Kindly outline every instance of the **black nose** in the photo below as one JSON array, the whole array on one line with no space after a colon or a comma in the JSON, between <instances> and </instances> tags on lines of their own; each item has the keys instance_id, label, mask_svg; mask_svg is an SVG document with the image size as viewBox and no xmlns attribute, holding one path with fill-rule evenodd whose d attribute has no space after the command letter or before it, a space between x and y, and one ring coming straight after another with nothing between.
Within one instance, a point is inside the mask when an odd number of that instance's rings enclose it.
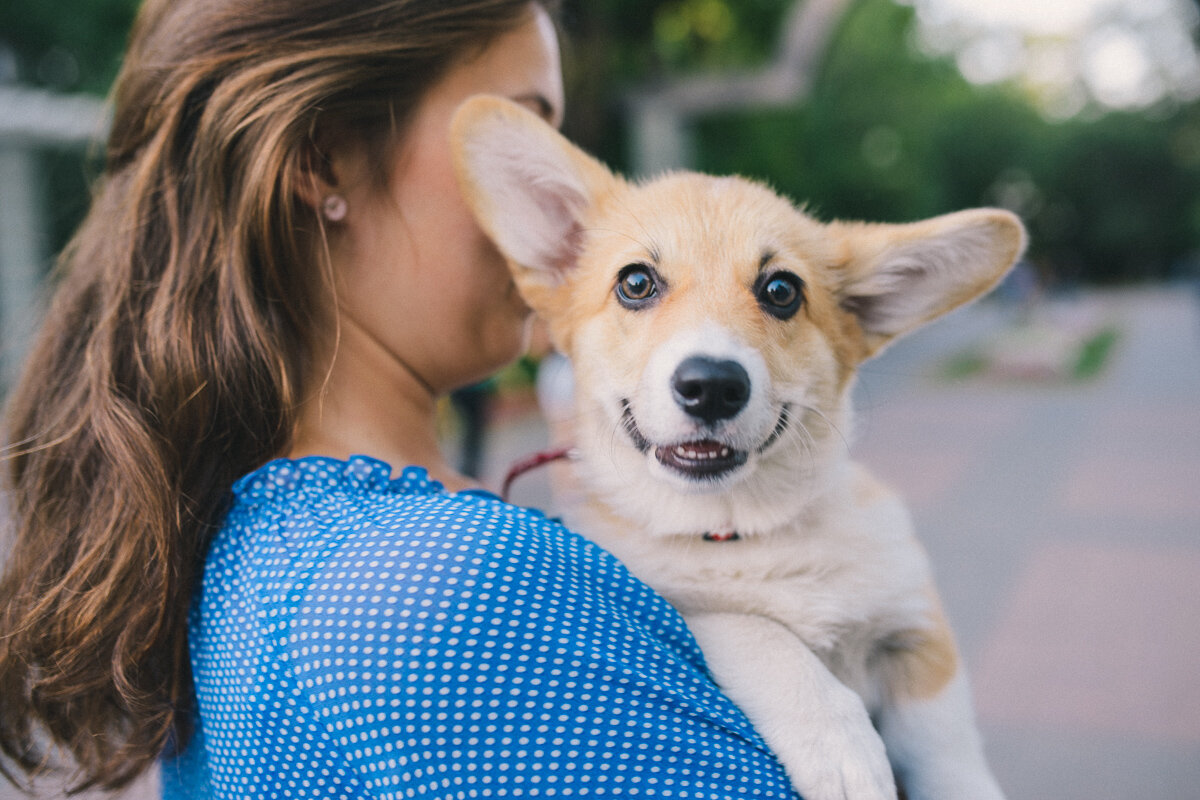
<instances>
[{"instance_id":1,"label":"black nose","mask_svg":"<svg viewBox=\"0 0 1200 800\"><path fill-rule=\"evenodd\" d=\"M751 386L749 376L739 363L729 360L718 360L702 357L691 357L681 363L672 377L673 394L677 403L690 415L698 418L709 424L735 416L746 404L749 398Z\"/></svg>"}]
</instances>

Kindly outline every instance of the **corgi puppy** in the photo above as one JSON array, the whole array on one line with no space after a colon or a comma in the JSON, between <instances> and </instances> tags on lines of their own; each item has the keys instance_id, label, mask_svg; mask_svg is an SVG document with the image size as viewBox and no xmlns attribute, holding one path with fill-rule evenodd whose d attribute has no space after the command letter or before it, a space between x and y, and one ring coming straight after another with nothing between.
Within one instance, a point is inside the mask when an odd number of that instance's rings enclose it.
<instances>
[{"instance_id":1,"label":"corgi puppy","mask_svg":"<svg viewBox=\"0 0 1200 800\"><path fill-rule=\"evenodd\" d=\"M901 501L848 457L849 395L857 366L899 336L990 290L1021 254L1026 237L1019 219L1002 210L971 210L906 225L820 223L763 186L741 178L678 172L644 183L627 182L578 149L534 114L501 98L475 97L458 110L450 131L456 168L468 205L510 264L516 285L574 367L576 472L580 503L565 511L569 524L611 552L679 609L700 645L715 682L741 707L779 758L799 792L809 800L896 799L898 782L909 799L994 800L1002 795L984 760L963 671L921 548Z\"/></svg>"}]
</instances>

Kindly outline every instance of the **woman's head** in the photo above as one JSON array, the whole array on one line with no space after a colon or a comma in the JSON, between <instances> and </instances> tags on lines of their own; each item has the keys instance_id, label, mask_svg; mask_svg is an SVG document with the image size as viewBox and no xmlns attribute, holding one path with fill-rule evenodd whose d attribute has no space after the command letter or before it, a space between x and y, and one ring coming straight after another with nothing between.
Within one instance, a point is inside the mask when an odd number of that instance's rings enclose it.
<instances>
[{"instance_id":1,"label":"woman's head","mask_svg":"<svg viewBox=\"0 0 1200 800\"><path fill-rule=\"evenodd\" d=\"M456 66L482 53L493 40L519 27L545 5L523 0L395 0L347 5L343 0L198 0L190 3L149 0L136 26L128 60L115 89L116 110L108 150L110 170L153 181L144 168L163 165L166 173L158 178L179 186L177 213L212 219L229 252L215 254L226 290L242 298L267 298L296 354L328 309L330 275L325 270L323 220L314 211L313 183L335 181L333 156L356 151L373 164L369 174L380 189L392 177L390 165L426 95Z\"/></svg>"},{"instance_id":2,"label":"woman's head","mask_svg":"<svg viewBox=\"0 0 1200 800\"><path fill-rule=\"evenodd\" d=\"M330 301L339 286L328 257L346 244L354 219L326 224L319 210L322 187L348 188L350 162L401 164L422 103L454 68L480 56L494 40L529 24L534 3L523 0L146 0L114 93L114 114L105 172L87 218L63 258L63 274L24 376L13 395L7 417L6 480L16 537L0 590L0 750L27 769L37 766L36 729L43 728L80 761L84 784L121 785L155 758L191 702L185 624L194 575L231 481L287 447L316 338L329 329ZM395 170L368 171L385 195Z\"/></svg>"},{"instance_id":3,"label":"woman's head","mask_svg":"<svg viewBox=\"0 0 1200 800\"><path fill-rule=\"evenodd\" d=\"M403 142L384 158L357 145L332 142L325 151L329 159L316 196L336 194L346 200L344 220L329 226L329 245L339 321L337 332L325 329L327 345L336 339L337 359L359 358L358 347L386 353L372 373L372 383L387 385L387 371L410 374L430 392L442 392L480 379L518 355L528 310L517 293L503 258L477 225L461 194L454 174L449 143L450 120L457 107L470 96L482 93L504 95L524 104L554 123L562 118L563 96L557 41L553 23L545 12L536 8L520 25L496 37L485 49L455 64L425 93L407 121ZM334 373L344 378L351 369Z\"/></svg>"}]
</instances>

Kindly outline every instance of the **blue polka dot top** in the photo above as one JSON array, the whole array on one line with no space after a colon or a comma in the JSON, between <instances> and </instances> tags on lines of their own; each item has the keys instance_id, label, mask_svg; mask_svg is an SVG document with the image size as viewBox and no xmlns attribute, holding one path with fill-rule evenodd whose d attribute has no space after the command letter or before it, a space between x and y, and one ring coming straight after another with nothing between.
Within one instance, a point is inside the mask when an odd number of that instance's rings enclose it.
<instances>
[{"instance_id":1,"label":"blue polka dot top","mask_svg":"<svg viewBox=\"0 0 1200 800\"><path fill-rule=\"evenodd\" d=\"M372 458L274 460L236 483L231 507L208 553L188 630L197 701L196 731L181 754L162 763L164 798L720 798L782 798L795 796L781 768L743 715L709 680L698 648L675 610L604 551L536 511L513 506L483 491L447 492L421 468L409 467L395 479L389 466Z\"/></svg>"}]
</instances>

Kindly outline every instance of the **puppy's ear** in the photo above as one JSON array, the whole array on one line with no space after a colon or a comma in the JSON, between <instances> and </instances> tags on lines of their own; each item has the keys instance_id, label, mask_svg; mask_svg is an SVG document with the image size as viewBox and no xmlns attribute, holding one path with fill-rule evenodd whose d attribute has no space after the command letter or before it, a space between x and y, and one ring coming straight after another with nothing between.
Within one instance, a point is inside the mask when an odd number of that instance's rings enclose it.
<instances>
[{"instance_id":1,"label":"puppy's ear","mask_svg":"<svg viewBox=\"0 0 1200 800\"><path fill-rule=\"evenodd\" d=\"M451 128L451 142L456 172L463 195L484 230L509 261L520 291L530 305L545 316L547 300L567 279L576 260L583 233L583 219L599 194L617 181L609 170L573 145L546 121L516 103L497 97L479 96L468 99L456 112Z\"/></svg>"},{"instance_id":2,"label":"puppy's ear","mask_svg":"<svg viewBox=\"0 0 1200 800\"><path fill-rule=\"evenodd\" d=\"M902 225L832 223L831 230L842 242L847 256L839 295L841 306L856 316L865 335L868 356L878 353L889 341L978 297L994 287L1022 254L1026 240L1024 228L1016 215L997 209L977 209L945 215L921 222Z\"/></svg>"}]
</instances>

